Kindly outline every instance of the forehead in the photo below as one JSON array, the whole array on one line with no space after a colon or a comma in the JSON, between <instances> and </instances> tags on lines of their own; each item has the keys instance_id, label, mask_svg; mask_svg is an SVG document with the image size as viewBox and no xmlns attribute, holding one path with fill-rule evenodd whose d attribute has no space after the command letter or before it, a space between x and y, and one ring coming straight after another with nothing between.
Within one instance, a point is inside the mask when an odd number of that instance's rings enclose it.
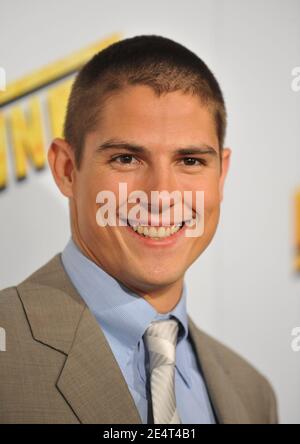
<instances>
[{"instance_id":1,"label":"forehead","mask_svg":"<svg viewBox=\"0 0 300 444\"><path fill-rule=\"evenodd\" d=\"M201 103L201 99L197 95L185 94L181 91L169 92L158 96L151 87L141 85L129 86L113 94L105 100L97 128L103 137L115 137L130 138L146 144L165 143L169 144L192 143L201 141L218 148L218 141L214 119L211 110Z\"/></svg>"}]
</instances>

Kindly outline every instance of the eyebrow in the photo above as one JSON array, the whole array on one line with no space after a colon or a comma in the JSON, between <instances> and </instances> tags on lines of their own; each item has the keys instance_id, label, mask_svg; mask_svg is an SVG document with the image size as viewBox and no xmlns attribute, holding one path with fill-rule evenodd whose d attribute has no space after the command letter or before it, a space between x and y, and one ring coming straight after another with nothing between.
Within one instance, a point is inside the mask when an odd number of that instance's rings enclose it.
<instances>
[{"instance_id":1,"label":"eyebrow","mask_svg":"<svg viewBox=\"0 0 300 444\"><path fill-rule=\"evenodd\" d=\"M117 139L109 139L101 144L97 149L97 152L103 152L107 150L114 149L123 149L131 152L137 154L151 154L151 150L146 147L133 143ZM215 148L204 143L200 143L199 145L190 145L186 147L178 147L174 152L178 155L186 155L205 154L209 154L215 156L219 155L218 154Z\"/></svg>"}]
</instances>

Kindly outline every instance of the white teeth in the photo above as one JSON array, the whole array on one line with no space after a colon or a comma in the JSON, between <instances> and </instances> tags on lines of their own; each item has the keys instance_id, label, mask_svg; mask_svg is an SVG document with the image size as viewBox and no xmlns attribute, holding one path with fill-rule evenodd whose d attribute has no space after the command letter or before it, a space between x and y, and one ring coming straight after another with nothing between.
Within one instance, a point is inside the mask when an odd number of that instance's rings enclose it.
<instances>
[{"instance_id":1,"label":"white teeth","mask_svg":"<svg viewBox=\"0 0 300 444\"><path fill-rule=\"evenodd\" d=\"M174 234L174 233L178 232L181 227L181 224L177 224L179 225L174 225L170 227L165 227L159 226L161 227L145 226L131 226L132 229L139 234L146 236L144 237L159 238L164 238Z\"/></svg>"},{"instance_id":2,"label":"white teeth","mask_svg":"<svg viewBox=\"0 0 300 444\"><path fill-rule=\"evenodd\" d=\"M158 237L157 229L156 228L151 226L149 229L148 234L149 237Z\"/></svg>"},{"instance_id":3,"label":"white teeth","mask_svg":"<svg viewBox=\"0 0 300 444\"><path fill-rule=\"evenodd\" d=\"M144 231L142 226L138 226L137 228L137 232L140 234L143 234L143 230Z\"/></svg>"}]
</instances>

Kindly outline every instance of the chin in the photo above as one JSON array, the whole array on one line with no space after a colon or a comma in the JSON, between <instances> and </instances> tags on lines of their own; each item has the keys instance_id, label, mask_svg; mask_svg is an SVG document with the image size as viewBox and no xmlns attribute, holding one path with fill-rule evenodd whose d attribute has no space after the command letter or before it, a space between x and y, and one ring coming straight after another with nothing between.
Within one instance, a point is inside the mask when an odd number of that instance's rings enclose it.
<instances>
[{"instance_id":1,"label":"chin","mask_svg":"<svg viewBox=\"0 0 300 444\"><path fill-rule=\"evenodd\" d=\"M161 271L154 270L152 270L147 273L147 275L141 275L137 280L143 285L149 288L149 287L153 288L167 286L172 284L182 278L184 274L184 272L174 272L170 272L170 270Z\"/></svg>"}]
</instances>

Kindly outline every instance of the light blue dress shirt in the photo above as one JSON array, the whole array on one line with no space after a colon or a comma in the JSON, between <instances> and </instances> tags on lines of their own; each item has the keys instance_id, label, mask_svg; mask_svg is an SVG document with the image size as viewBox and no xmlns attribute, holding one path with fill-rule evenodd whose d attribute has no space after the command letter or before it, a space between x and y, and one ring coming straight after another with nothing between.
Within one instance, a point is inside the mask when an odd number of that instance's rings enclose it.
<instances>
[{"instance_id":1,"label":"light blue dress shirt","mask_svg":"<svg viewBox=\"0 0 300 444\"><path fill-rule=\"evenodd\" d=\"M166 314L160 314L143 298L133 292L116 279L107 273L84 255L71 238L62 253L62 261L65 269L73 284L99 323L122 372L140 415L141 421L145 424L149 423L148 414L149 396L147 378L149 362L146 362L143 335L146 329L153 320L166 319L174 316L179 322L179 335L176 350L175 383L175 392L178 411L183 424L207 424L215 423L214 415L200 370L197 363L197 359L188 336L188 321L186 309L186 286L184 282L182 295L179 302L173 310Z\"/></svg>"}]
</instances>

